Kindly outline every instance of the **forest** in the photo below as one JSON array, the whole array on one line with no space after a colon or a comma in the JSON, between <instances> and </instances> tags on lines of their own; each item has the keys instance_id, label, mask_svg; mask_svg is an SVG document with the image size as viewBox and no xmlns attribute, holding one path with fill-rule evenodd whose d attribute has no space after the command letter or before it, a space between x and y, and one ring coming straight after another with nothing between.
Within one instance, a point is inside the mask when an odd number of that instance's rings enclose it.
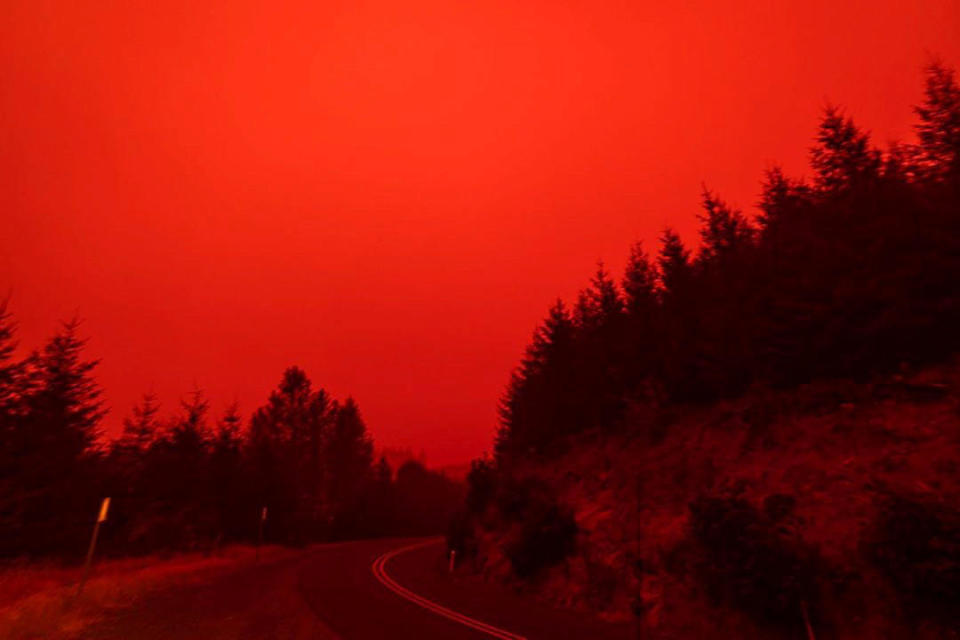
<instances>
[{"instance_id":1,"label":"forest","mask_svg":"<svg viewBox=\"0 0 960 640\"><path fill-rule=\"evenodd\" d=\"M762 179L757 215L749 216L704 187L698 244L690 248L669 228L654 253L636 243L619 282L602 265L572 305L557 300L537 329L502 397L494 454L472 462L464 510L451 522L447 544L478 571L549 592L555 600L620 615L629 610L654 637L704 637L722 626L738 637L814 637L813 628L832 637L899 637L910 628L934 637L957 627L960 590L960 499L956 460L960 388L956 385L960 319L960 90L953 69L938 61L927 67L922 101L914 108L916 140L880 148L840 107L826 106L810 149L810 176L798 178L772 167Z\"/></svg>"},{"instance_id":2,"label":"forest","mask_svg":"<svg viewBox=\"0 0 960 640\"><path fill-rule=\"evenodd\" d=\"M322 388L315 387L302 368L289 367L265 403L246 419L235 404L214 417L208 400L199 388L188 394L176 409L165 416L155 397L147 393L124 420L122 434L109 441L101 431L105 412L95 374L97 362L86 358L78 320L66 322L43 347L17 360L15 322L5 303L0 309L0 558L55 556L70 560L82 557L102 497L111 497L109 516L100 535L99 553L118 555L148 553L160 550L213 550L223 543L260 541L296 545L347 538L427 534L441 532L462 494L461 485L411 459L393 470L384 458L375 459L373 441L354 399L336 400Z\"/></svg>"},{"instance_id":3,"label":"forest","mask_svg":"<svg viewBox=\"0 0 960 640\"><path fill-rule=\"evenodd\" d=\"M701 405L739 395L754 387L790 388L819 379L861 379L902 366L942 360L957 352L960 341L960 159L960 94L953 70L940 62L928 67L923 102L915 108L917 141L878 148L842 109L831 105L823 113L810 154L811 177L793 178L774 166L762 180L758 215L751 218L704 187L698 248L691 250L671 228L664 229L659 247L653 255L639 242L631 251L627 268L619 283L601 266L572 306L558 300L535 333L502 399L495 458L500 462L560 445L565 436L594 429L616 430L631 411L668 405Z\"/></svg>"}]
</instances>

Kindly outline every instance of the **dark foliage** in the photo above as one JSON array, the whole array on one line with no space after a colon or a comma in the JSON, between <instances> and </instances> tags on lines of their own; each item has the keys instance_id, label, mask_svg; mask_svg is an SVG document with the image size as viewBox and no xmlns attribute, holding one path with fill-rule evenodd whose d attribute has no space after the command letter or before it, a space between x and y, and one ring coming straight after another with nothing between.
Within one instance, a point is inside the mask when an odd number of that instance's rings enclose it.
<instances>
[{"instance_id":1,"label":"dark foliage","mask_svg":"<svg viewBox=\"0 0 960 640\"><path fill-rule=\"evenodd\" d=\"M864 379L908 363L923 364L953 355L960 345L960 225L960 92L953 71L939 63L928 68L925 97L917 109L917 143L878 150L868 135L837 107L825 111L811 151L812 181L791 179L778 169L769 171L762 185L759 214L754 221L705 189L699 247L692 252L672 229L664 231L655 259L635 245L620 287L600 268L571 311L560 301L552 307L512 377L501 404L501 424L496 445L497 460L507 469L510 457L549 452L563 446L568 435L593 429L620 429L625 408L645 404L658 408L670 403L703 403L738 395L753 385L787 388L826 378Z\"/></svg>"},{"instance_id":2,"label":"dark foliage","mask_svg":"<svg viewBox=\"0 0 960 640\"><path fill-rule=\"evenodd\" d=\"M155 397L147 394L124 421L123 433L107 447L100 438L99 425L104 413L93 374L97 363L85 359L77 322L66 323L43 349L18 362L14 358L15 328L4 304L0 311L0 557L52 555L75 559L83 554L101 498L111 496L110 516L100 532L101 554L145 553L160 550L213 549L225 541L257 541L261 514L268 510L263 529L265 541L292 544L349 537L440 533L463 498L462 486L416 463L401 467L395 480L387 462L373 463L373 444L355 401L336 402L322 389L314 389L304 371L291 366L265 405L254 412L248 427L235 404L214 421L207 400L199 389L188 395L173 416L163 417Z\"/></svg>"},{"instance_id":3,"label":"dark foliage","mask_svg":"<svg viewBox=\"0 0 960 640\"><path fill-rule=\"evenodd\" d=\"M544 569L558 564L575 551L578 529L572 512L557 501L547 486L531 480L522 480L507 474L498 474L496 484L488 484L493 481L492 466L475 466L475 470L481 472L474 475L471 490L481 489L496 506L495 512L503 524L511 527L514 533L504 546L504 551L516 575L525 578L534 577ZM477 523L476 518L483 512L468 512L463 515ZM462 540L469 541L470 537L461 531ZM460 541L456 538L451 537L451 545Z\"/></svg>"},{"instance_id":4,"label":"dark foliage","mask_svg":"<svg viewBox=\"0 0 960 640\"><path fill-rule=\"evenodd\" d=\"M99 397L100 390L91 374L98 363L83 359L84 341L78 336L79 322L75 320L64 324L42 349L31 354L22 362L12 364L13 327L3 308L0 314L0 366L4 369L2 414L3 436L0 475L0 550L15 549L27 554L48 551L70 553L72 545L82 546L75 534L86 527L97 504L97 493L90 479L97 476L99 453L96 448L99 421L104 413Z\"/></svg>"},{"instance_id":5,"label":"dark foliage","mask_svg":"<svg viewBox=\"0 0 960 640\"><path fill-rule=\"evenodd\" d=\"M496 495L497 487L497 478L496 469L492 461L488 458L480 458L472 461L470 470L467 476L467 486L466 505L468 514L481 515L493 501Z\"/></svg>"},{"instance_id":6,"label":"dark foliage","mask_svg":"<svg viewBox=\"0 0 960 640\"><path fill-rule=\"evenodd\" d=\"M452 481L442 474L428 470L419 462L411 460L399 467L394 484L398 514L398 532L402 535L425 535L445 531L463 500L464 494L462 485Z\"/></svg>"},{"instance_id":7,"label":"dark foliage","mask_svg":"<svg viewBox=\"0 0 960 640\"><path fill-rule=\"evenodd\" d=\"M528 495L519 522L518 535L506 545L505 552L516 575L522 578L534 577L547 568L557 565L576 550L576 537L578 530L573 514L549 496L539 493Z\"/></svg>"},{"instance_id":8,"label":"dark foliage","mask_svg":"<svg viewBox=\"0 0 960 640\"><path fill-rule=\"evenodd\" d=\"M762 510L738 496L702 496L690 505L690 533L701 554L696 571L714 602L740 610L763 627L779 630L792 636L803 637L803 606L814 619L819 608L818 571L821 563L815 551L798 540L785 520L794 505L790 496L776 495L767 499Z\"/></svg>"},{"instance_id":9,"label":"dark foliage","mask_svg":"<svg viewBox=\"0 0 960 640\"><path fill-rule=\"evenodd\" d=\"M929 619L955 630L960 624L960 609L956 606L960 599L960 512L932 499L923 499L902 495L888 495L880 501L876 519L864 545L869 558L889 579L890 585L899 595L906 609L905 613L913 619Z\"/></svg>"}]
</instances>

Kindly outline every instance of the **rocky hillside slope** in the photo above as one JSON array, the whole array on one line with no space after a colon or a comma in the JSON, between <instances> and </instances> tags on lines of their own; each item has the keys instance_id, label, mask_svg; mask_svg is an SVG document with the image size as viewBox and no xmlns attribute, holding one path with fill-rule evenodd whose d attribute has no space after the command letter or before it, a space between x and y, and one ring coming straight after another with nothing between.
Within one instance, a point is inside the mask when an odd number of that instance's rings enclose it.
<instances>
[{"instance_id":1,"label":"rocky hillside slope","mask_svg":"<svg viewBox=\"0 0 960 640\"><path fill-rule=\"evenodd\" d=\"M608 618L623 619L635 616L646 637L795 637L800 638L957 637L960 577L960 363L860 384L825 382L788 392L755 391L736 401L696 409L634 409L619 435L580 435L557 454L527 461L497 473L495 484L486 488L474 477L474 521L464 546L474 569L572 607L596 610Z\"/></svg>"}]
</instances>

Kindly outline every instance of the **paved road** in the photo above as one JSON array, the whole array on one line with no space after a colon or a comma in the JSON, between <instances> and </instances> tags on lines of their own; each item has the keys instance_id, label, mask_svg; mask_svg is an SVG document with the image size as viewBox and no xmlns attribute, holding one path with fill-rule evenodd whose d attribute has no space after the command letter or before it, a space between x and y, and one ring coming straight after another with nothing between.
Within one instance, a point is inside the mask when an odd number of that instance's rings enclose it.
<instances>
[{"instance_id":1,"label":"paved road","mask_svg":"<svg viewBox=\"0 0 960 640\"><path fill-rule=\"evenodd\" d=\"M386 638L399 640L430 639L472 640L498 638L502 640L579 638L602 640L626 640L636 637L627 625L612 625L567 611L556 610L499 586L487 584L469 576L450 575L445 568L442 543L437 540L376 540L317 546L291 558L239 567L229 571L205 576L202 580L156 590L137 599L132 605L107 612L99 623L84 630L82 637L106 640L125 638L164 639L276 638L334 640L368 640Z\"/></svg>"}]
</instances>

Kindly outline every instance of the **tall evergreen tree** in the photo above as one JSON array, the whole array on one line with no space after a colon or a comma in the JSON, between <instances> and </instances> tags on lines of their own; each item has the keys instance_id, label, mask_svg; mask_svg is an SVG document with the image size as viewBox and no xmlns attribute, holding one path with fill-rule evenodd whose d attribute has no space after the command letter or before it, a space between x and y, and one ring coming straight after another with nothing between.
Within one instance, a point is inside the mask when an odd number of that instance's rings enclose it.
<instances>
[{"instance_id":1,"label":"tall evergreen tree","mask_svg":"<svg viewBox=\"0 0 960 640\"><path fill-rule=\"evenodd\" d=\"M955 183L960 182L960 88L955 79L954 70L938 61L931 63L927 68L924 101L914 109L920 120L916 126L921 152L919 160L924 174L938 180L946 179Z\"/></svg>"},{"instance_id":2,"label":"tall evergreen tree","mask_svg":"<svg viewBox=\"0 0 960 640\"><path fill-rule=\"evenodd\" d=\"M661 239L661 246L658 256L658 263L660 270L661 280L665 298L669 300L688 294L693 274L689 251L684 245L678 234L672 228L666 228L662 234Z\"/></svg>"},{"instance_id":3,"label":"tall evergreen tree","mask_svg":"<svg viewBox=\"0 0 960 640\"><path fill-rule=\"evenodd\" d=\"M827 106L821 121L815 144L811 151L811 164L815 172L816 185L823 194L839 194L848 189L876 179L879 175L881 164L881 153L871 146L869 135L858 128L850 117L845 117L841 110L833 106Z\"/></svg>"},{"instance_id":4,"label":"tall evergreen tree","mask_svg":"<svg viewBox=\"0 0 960 640\"><path fill-rule=\"evenodd\" d=\"M576 324L583 330L592 331L610 327L619 321L624 311L624 301L615 283L602 263L599 263L589 287L581 292L579 297L575 315Z\"/></svg>"},{"instance_id":5,"label":"tall evergreen tree","mask_svg":"<svg viewBox=\"0 0 960 640\"><path fill-rule=\"evenodd\" d=\"M80 523L88 510L92 512L96 501L93 464L99 423L105 412L100 398L101 392L92 374L97 364L97 360L86 360L83 355L85 341L78 334L79 320L62 323L61 328L40 351L32 354L25 363L25 383L21 387L22 413L15 421L9 442L15 476L13 502L7 506L20 537L16 545L21 551L47 549L66 550L75 540L76 530L56 524L57 519Z\"/></svg>"},{"instance_id":6,"label":"tall evergreen tree","mask_svg":"<svg viewBox=\"0 0 960 640\"><path fill-rule=\"evenodd\" d=\"M550 439L550 435L568 433L578 417L572 410L576 408L576 366L574 346L576 329L569 311L560 299L550 309L546 319L538 326L519 366L513 373L499 407L500 426L495 447L498 457L506 457L509 453L524 452Z\"/></svg>"},{"instance_id":7,"label":"tall evergreen tree","mask_svg":"<svg viewBox=\"0 0 960 640\"><path fill-rule=\"evenodd\" d=\"M339 536L348 535L360 527L357 508L372 478L373 444L355 401L349 397L341 406L337 407L331 428L325 444L326 489L327 503L333 518L334 532Z\"/></svg>"},{"instance_id":8,"label":"tall evergreen tree","mask_svg":"<svg viewBox=\"0 0 960 640\"><path fill-rule=\"evenodd\" d=\"M304 370L292 366L285 371L278 389L272 392L266 405L256 410L252 418L249 441L249 455L257 481L257 492L261 505L272 508L272 532L279 536L314 536L325 525L326 515L323 499L324 468L323 451L327 435L333 421L334 407L324 389L314 390Z\"/></svg>"},{"instance_id":9,"label":"tall evergreen tree","mask_svg":"<svg viewBox=\"0 0 960 640\"><path fill-rule=\"evenodd\" d=\"M16 326L8 309L8 301L4 300L0 302L0 434L5 433L7 429L12 427L13 414L18 395L18 387L21 370L21 365L12 358L17 347L16 336Z\"/></svg>"},{"instance_id":10,"label":"tall evergreen tree","mask_svg":"<svg viewBox=\"0 0 960 640\"><path fill-rule=\"evenodd\" d=\"M100 396L101 391L92 374L99 361L82 359L86 341L77 335L80 323L77 319L63 323L61 329L40 352L33 355L27 362L36 381L26 400L27 409L26 442L42 451L51 465L63 465L60 469L69 469L94 446L98 435L98 425L105 412Z\"/></svg>"},{"instance_id":11,"label":"tall evergreen tree","mask_svg":"<svg viewBox=\"0 0 960 640\"><path fill-rule=\"evenodd\" d=\"M704 213L699 216L702 224L700 234L702 242L699 257L700 263L706 266L718 262L727 261L751 247L757 232L743 214L739 211L731 208L715 194L704 188L702 198Z\"/></svg>"},{"instance_id":12,"label":"tall evergreen tree","mask_svg":"<svg viewBox=\"0 0 960 640\"><path fill-rule=\"evenodd\" d=\"M145 393L138 404L133 407L132 414L124 418L122 435L115 445L119 448L128 450L136 454L140 454L145 451L160 432L159 414L160 406L154 394L150 393Z\"/></svg>"},{"instance_id":13,"label":"tall evergreen tree","mask_svg":"<svg viewBox=\"0 0 960 640\"><path fill-rule=\"evenodd\" d=\"M242 419L237 402L227 407L222 416L218 419L211 445L210 460L211 488L218 517L217 528L217 540L226 537L242 537L244 533L252 537L254 527L250 526L244 532L244 524L252 520L244 517L250 502L246 491L242 456Z\"/></svg>"},{"instance_id":14,"label":"tall evergreen tree","mask_svg":"<svg viewBox=\"0 0 960 640\"><path fill-rule=\"evenodd\" d=\"M625 299L626 324L624 344L626 394L632 396L641 396L648 400L654 392L652 377L655 367L654 356L656 349L657 333L660 320L659 305L659 272L639 241L632 246L622 283Z\"/></svg>"},{"instance_id":15,"label":"tall evergreen tree","mask_svg":"<svg viewBox=\"0 0 960 640\"><path fill-rule=\"evenodd\" d=\"M630 316L636 317L648 315L657 303L658 274L655 266L644 249L642 242L637 242L631 248L622 284L625 295L625 308Z\"/></svg>"}]
</instances>

